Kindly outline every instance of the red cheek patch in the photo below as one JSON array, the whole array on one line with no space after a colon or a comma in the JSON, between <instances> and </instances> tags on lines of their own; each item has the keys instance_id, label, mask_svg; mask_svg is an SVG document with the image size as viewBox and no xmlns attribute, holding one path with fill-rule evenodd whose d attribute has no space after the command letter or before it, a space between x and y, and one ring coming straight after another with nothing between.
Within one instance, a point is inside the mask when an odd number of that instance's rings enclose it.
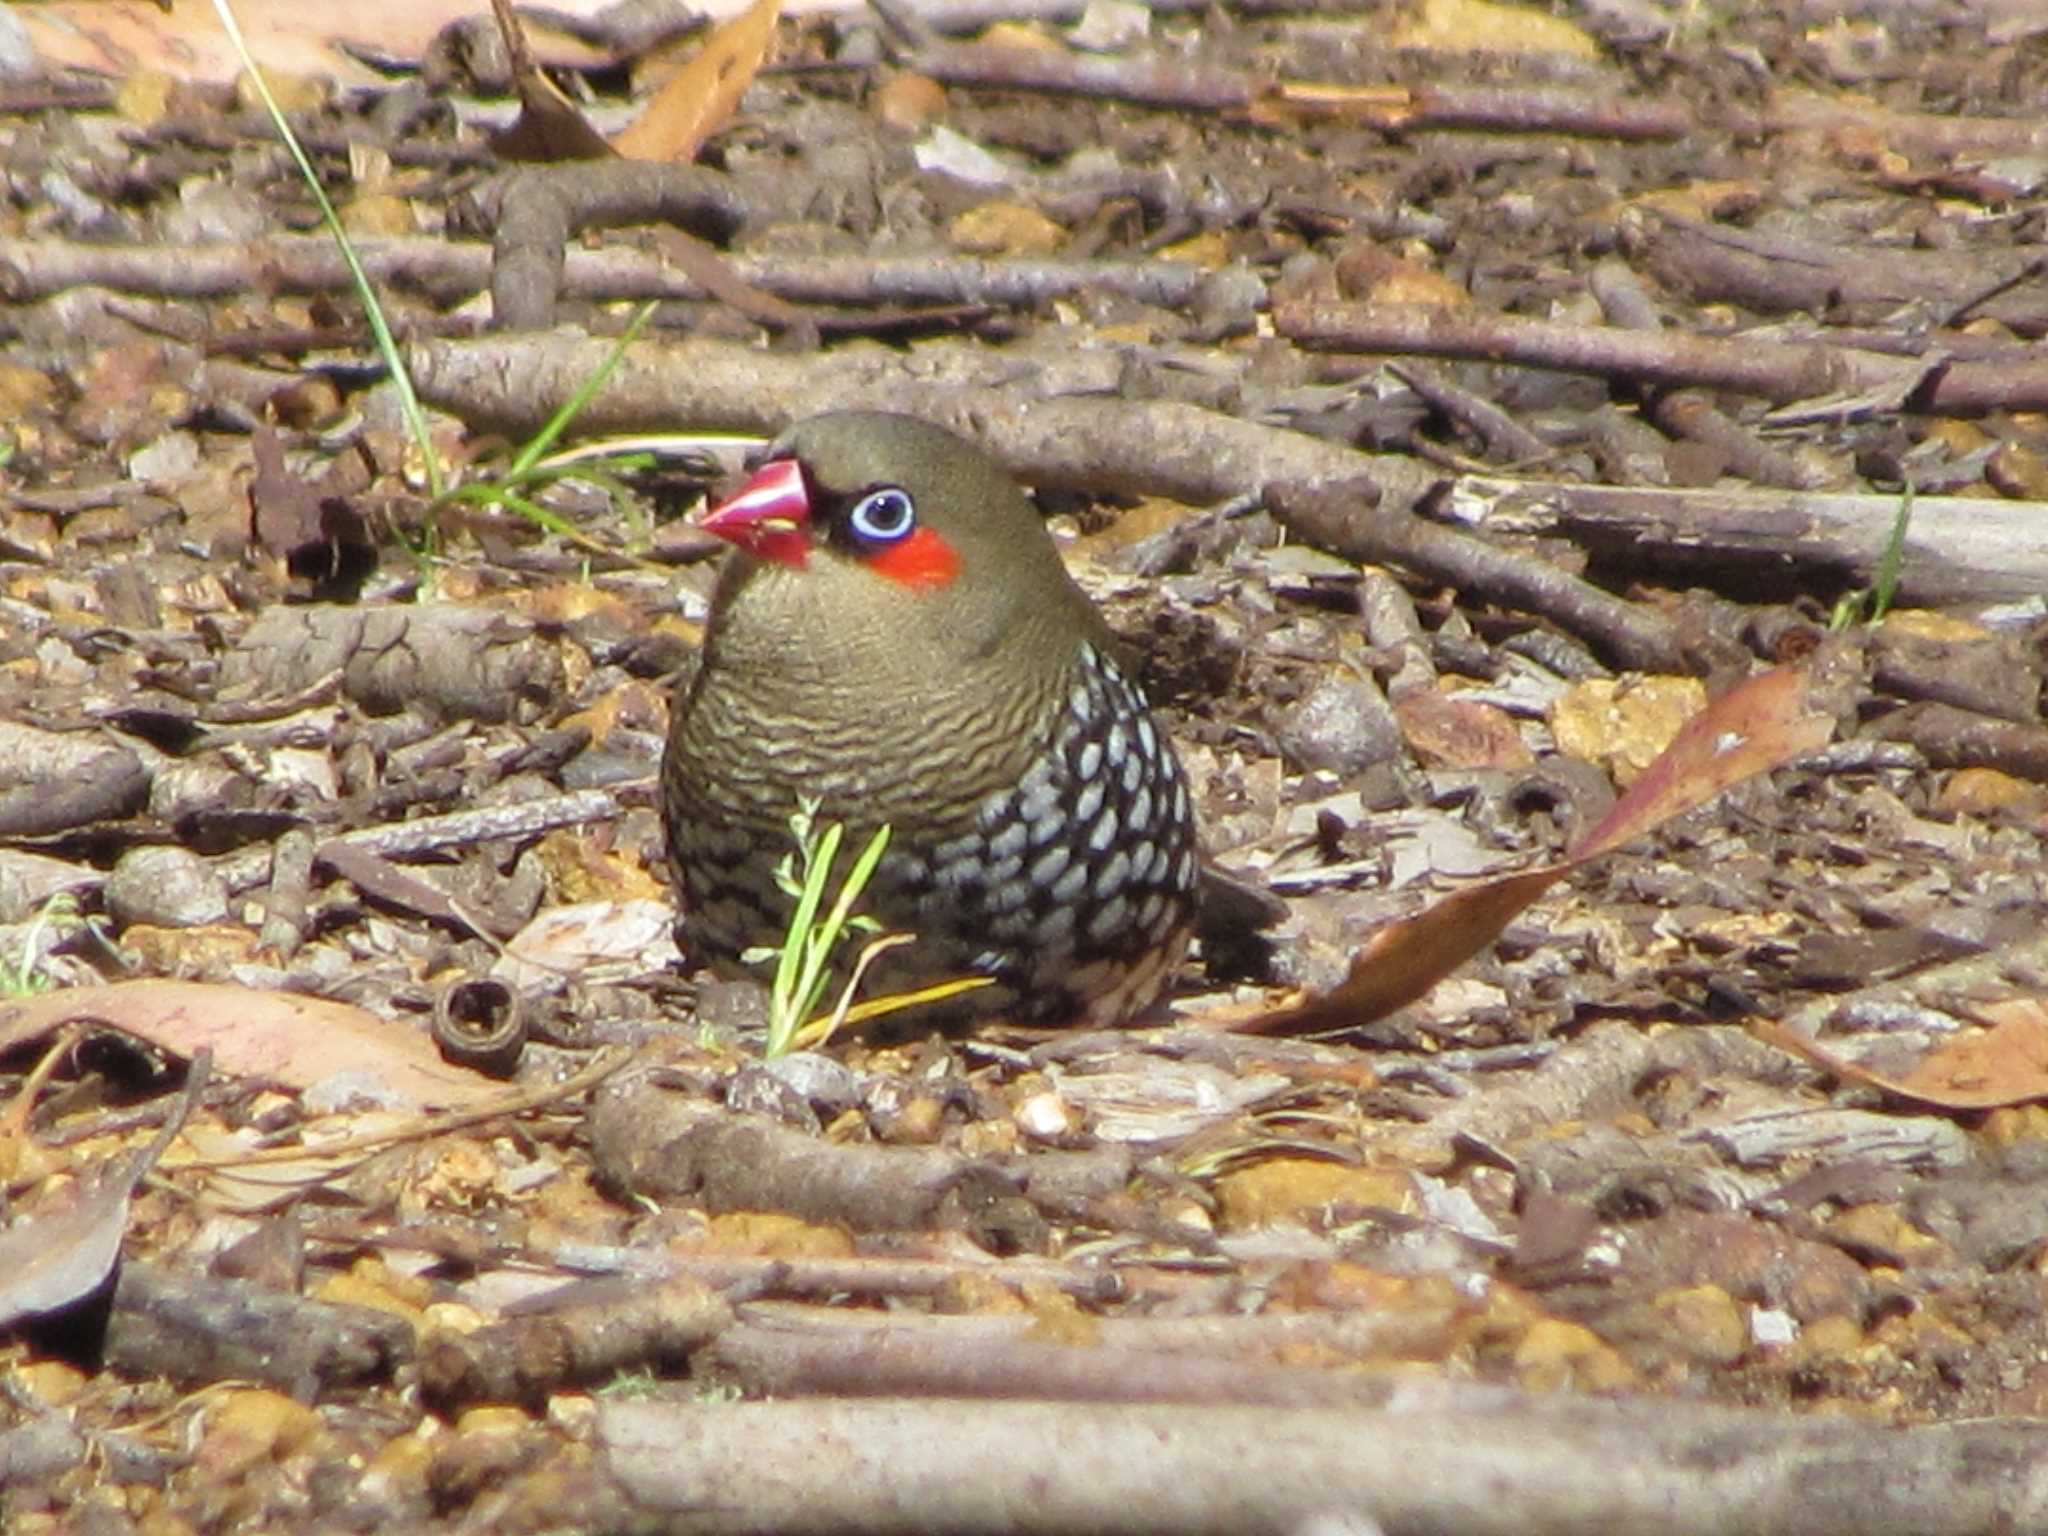
<instances>
[{"instance_id":1,"label":"red cheek patch","mask_svg":"<svg viewBox=\"0 0 2048 1536\"><path fill-rule=\"evenodd\" d=\"M960 563L958 552L944 537L929 528L918 528L907 537L867 557L867 563L881 574L902 585L917 589L935 589L949 586L958 575Z\"/></svg>"}]
</instances>

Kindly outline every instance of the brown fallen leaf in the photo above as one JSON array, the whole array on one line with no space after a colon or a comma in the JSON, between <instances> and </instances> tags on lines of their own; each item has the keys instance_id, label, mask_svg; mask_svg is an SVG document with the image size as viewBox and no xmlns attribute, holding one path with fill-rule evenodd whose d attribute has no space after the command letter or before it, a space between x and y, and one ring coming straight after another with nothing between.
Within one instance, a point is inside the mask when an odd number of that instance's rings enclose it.
<instances>
[{"instance_id":1,"label":"brown fallen leaf","mask_svg":"<svg viewBox=\"0 0 2048 1536\"><path fill-rule=\"evenodd\" d=\"M202 1048L191 1061L184 1087L169 1118L147 1145L133 1153L111 1159L44 1209L37 1210L0 1233L0 1328L22 1318L57 1312L96 1291L114 1267L127 1226L133 1191L184 1127L209 1078L212 1056Z\"/></svg>"},{"instance_id":2,"label":"brown fallen leaf","mask_svg":"<svg viewBox=\"0 0 2048 1536\"><path fill-rule=\"evenodd\" d=\"M1503 709L1440 692L1435 687L1425 686L1404 691L1390 701L1404 737L1420 761L1431 767L1526 769L1534 760L1512 720Z\"/></svg>"},{"instance_id":3,"label":"brown fallen leaf","mask_svg":"<svg viewBox=\"0 0 2048 1536\"><path fill-rule=\"evenodd\" d=\"M333 837L316 846L315 861L348 881L367 896L466 930L494 946L499 939L479 919L463 909L463 905L426 879L413 874L370 849Z\"/></svg>"},{"instance_id":4,"label":"brown fallen leaf","mask_svg":"<svg viewBox=\"0 0 2048 1536\"><path fill-rule=\"evenodd\" d=\"M781 0L756 0L747 10L715 29L696 56L656 93L638 119L613 137L610 148L628 159L683 164L693 161L705 140L728 121L768 55L781 9Z\"/></svg>"},{"instance_id":5,"label":"brown fallen leaf","mask_svg":"<svg viewBox=\"0 0 2048 1536\"><path fill-rule=\"evenodd\" d=\"M148 69L193 83L233 81L241 72L241 63L209 0L67 0L22 9L16 24L26 32L41 69L69 68L103 73L119 80ZM376 87L384 77L358 61L343 44L357 39L394 54L418 57L441 27L472 9L472 0L375 0L343 7L244 4L237 7L241 27L254 57L269 75L330 79L341 85Z\"/></svg>"},{"instance_id":6,"label":"brown fallen leaf","mask_svg":"<svg viewBox=\"0 0 2048 1536\"><path fill-rule=\"evenodd\" d=\"M423 1031L332 1000L221 984L164 980L143 980L53 992L0 1005L0 1053L78 1020L129 1033L175 1055L190 1058L209 1046L221 1071L303 1089L345 1071L370 1079L392 1096L417 1107L462 1108L503 1091L500 1083L441 1060Z\"/></svg>"},{"instance_id":7,"label":"brown fallen leaf","mask_svg":"<svg viewBox=\"0 0 2048 1536\"><path fill-rule=\"evenodd\" d=\"M1957 1111L2008 1107L2048 1097L2048 998L2022 997L1999 1002L1973 1004L1970 1010L1990 1026L1934 1047L1903 1077L1877 1072L1772 1021L1754 1020L1749 1028L1756 1037L1801 1057L1836 1076L1922 1103Z\"/></svg>"},{"instance_id":8,"label":"brown fallen leaf","mask_svg":"<svg viewBox=\"0 0 2048 1536\"><path fill-rule=\"evenodd\" d=\"M544 163L613 157L613 148L545 74L536 62L523 27L508 0L492 0L492 8L507 47L513 80L521 102L521 115L511 126L491 137L491 148L504 159Z\"/></svg>"},{"instance_id":9,"label":"brown fallen leaf","mask_svg":"<svg viewBox=\"0 0 2048 1536\"><path fill-rule=\"evenodd\" d=\"M1673 741L1598 824L1567 852L1567 863L1576 864L1605 853L1702 804L1737 783L1829 742L1833 734L1832 716L1811 711L1807 702L1811 660L1806 666L1774 669L1748 679L1718 698L1683 727Z\"/></svg>"},{"instance_id":10,"label":"brown fallen leaf","mask_svg":"<svg viewBox=\"0 0 2048 1536\"><path fill-rule=\"evenodd\" d=\"M1763 672L1728 691L1689 722L1613 808L1557 863L1492 879L1454 892L1414 916L1381 928L1353 958L1346 980L1332 990L1233 1026L1239 1032L1270 1034L1312 1033L1360 1026L1414 1001L1493 940L1512 918L1572 869L1635 839L1741 781L1827 743L1833 733L1833 717L1810 709L1806 667Z\"/></svg>"}]
</instances>

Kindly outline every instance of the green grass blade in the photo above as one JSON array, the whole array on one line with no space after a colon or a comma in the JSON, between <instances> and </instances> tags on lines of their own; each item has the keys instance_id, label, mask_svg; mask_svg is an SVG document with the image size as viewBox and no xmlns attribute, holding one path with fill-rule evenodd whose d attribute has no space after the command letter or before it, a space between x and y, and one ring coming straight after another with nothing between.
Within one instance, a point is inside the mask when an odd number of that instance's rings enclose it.
<instances>
[{"instance_id":1,"label":"green grass blade","mask_svg":"<svg viewBox=\"0 0 2048 1536\"><path fill-rule=\"evenodd\" d=\"M892 829L885 823L870 839L859 855L841 888L838 898L821 931L827 948L836 944L851 915L852 907L866 887L887 848Z\"/></svg>"},{"instance_id":2,"label":"green grass blade","mask_svg":"<svg viewBox=\"0 0 2048 1536\"><path fill-rule=\"evenodd\" d=\"M1899 511L1894 521L1888 541L1880 560L1872 607L1871 623L1880 622L1889 610L1895 597L1903 562L1906 538L1914 503L1914 485L1908 480L1903 489Z\"/></svg>"},{"instance_id":3,"label":"green grass blade","mask_svg":"<svg viewBox=\"0 0 2048 1536\"><path fill-rule=\"evenodd\" d=\"M599 365L528 443L521 448L508 470L509 475L517 476L526 473L554 446L568 426L588 405L616 369L626 350L638 337L654 313L657 304L651 300L640 306Z\"/></svg>"},{"instance_id":4,"label":"green grass blade","mask_svg":"<svg viewBox=\"0 0 2048 1536\"><path fill-rule=\"evenodd\" d=\"M814 847L806 847L805 876L780 955L771 993L768 1055L784 1054L804 1014L803 998L818 988L826 957L820 957L813 942L817 914L842 835L841 825L835 822L828 825L818 837Z\"/></svg>"},{"instance_id":5,"label":"green grass blade","mask_svg":"<svg viewBox=\"0 0 2048 1536\"><path fill-rule=\"evenodd\" d=\"M438 499L444 488L442 469L433 447L429 426L371 281L317 174L249 50L228 0L212 0L213 6L241 62L312 195L350 273L364 307L379 353L400 396L401 410L421 452L431 497Z\"/></svg>"}]
</instances>

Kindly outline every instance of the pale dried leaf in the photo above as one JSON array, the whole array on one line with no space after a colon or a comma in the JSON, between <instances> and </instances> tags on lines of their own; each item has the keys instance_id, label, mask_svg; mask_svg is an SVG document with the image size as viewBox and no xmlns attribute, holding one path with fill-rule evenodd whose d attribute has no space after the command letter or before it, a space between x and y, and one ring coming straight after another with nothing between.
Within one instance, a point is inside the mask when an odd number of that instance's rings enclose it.
<instances>
[{"instance_id":1,"label":"pale dried leaf","mask_svg":"<svg viewBox=\"0 0 2048 1536\"><path fill-rule=\"evenodd\" d=\"M781 0L757 0L746 11L715 29L697 56L656 94L638 120L613 137L611 146L625 158L668 163L690 163L706 139L728 122L768 54L781 8Z\"/></svg>"}]
</instances>

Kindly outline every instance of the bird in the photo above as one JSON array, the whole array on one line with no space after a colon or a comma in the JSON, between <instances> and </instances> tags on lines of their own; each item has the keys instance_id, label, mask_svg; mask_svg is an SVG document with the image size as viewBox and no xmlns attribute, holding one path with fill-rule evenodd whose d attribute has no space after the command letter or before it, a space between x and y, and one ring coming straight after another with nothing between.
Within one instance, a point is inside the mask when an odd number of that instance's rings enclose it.
<instances>
[{"instance_id":1,"label":"bird","mask_svg":"<svg viewBox=\"0 0 2048 1536\"><path fill-rule=\"evenodd\" d=\"M975 977L977 987L909 1011L903 1020L936 1028L994 1020L1034 1026L1118 1025L1155 1003L1188 947L1202 874L1191 793L1183 768L1094 605L1074 582L1030 500L997 461L954 433L916 417L879 411L836 411L799 421L756 456L750 478L701 516L699 526L730 544L715 582L700 657L678 685L662 765L662 811L681 908L677 934L689 963L725 975L763 975L759 953L781 946L795 901L775 875L792 848L791 815L810 808L818 826L837 820L855 850L886 824L891 839L856 909L909 941L880 955L863 981L871 996Z\"/></svg>"}]
</instances>

